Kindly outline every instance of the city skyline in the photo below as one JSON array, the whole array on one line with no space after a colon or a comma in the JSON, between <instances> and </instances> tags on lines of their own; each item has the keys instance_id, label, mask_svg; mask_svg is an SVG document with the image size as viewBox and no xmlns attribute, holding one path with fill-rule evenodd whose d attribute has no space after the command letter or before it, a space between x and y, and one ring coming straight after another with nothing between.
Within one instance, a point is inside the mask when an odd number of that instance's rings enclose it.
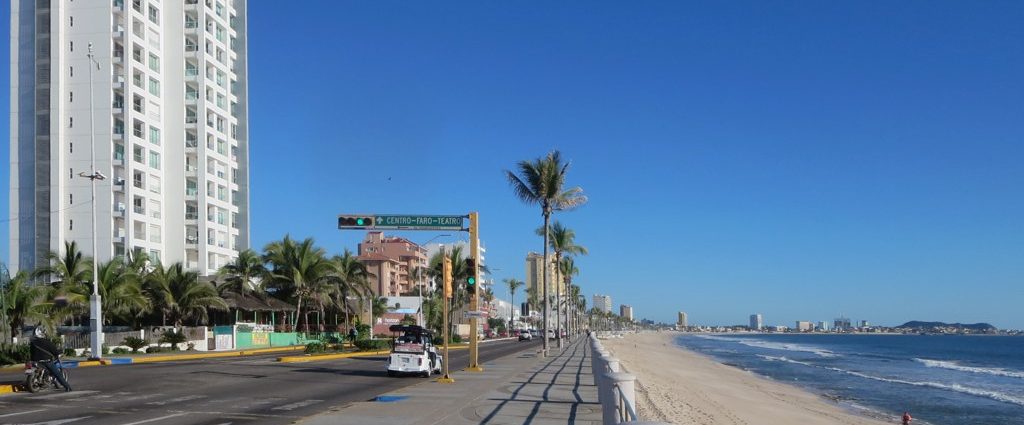
<instances>
[{"instance_id":1,"label":"city skyline","mask_svg":"<svg viewBox=\"0 0 1024 425\"><path fill-rule=\"evenodd\" d=\"M464 214L478 210L494 278L524 278L523 257L544 247L534 232L543 223L537 209L515 200L501 172L558 148L572 164L566 184L581 187L591 200L579 210L555 214L591 252L576 259L584 294L610 294L616 301L636 307L636 316L673 324L682 305L693 323L729 323L760 310L774 323L791 324L798 320L831 320L842 310L884 325L916 320L990 323L1001 328L1024 328L1024 319L1016 311L1022 302L1024 218L1022 151L1024 92L1019 5L931 3L778 5L653 3L642 6L596 2L583 13L578 5L550 5L540 10L508 4L443 6L331 3L318 5L318 13L260 4L247 9L251 242L255 249L284 236L313 237L331 252L354 250L363 235L337 231L335 217L344 212ZM10 200L5 197L0 238L9 241ZM419 244L436 234L395 232ZM0 253L5 262L12 252L5 242ZM443 241L466 240L462 232Z\"/></svg>"}]
</instances>

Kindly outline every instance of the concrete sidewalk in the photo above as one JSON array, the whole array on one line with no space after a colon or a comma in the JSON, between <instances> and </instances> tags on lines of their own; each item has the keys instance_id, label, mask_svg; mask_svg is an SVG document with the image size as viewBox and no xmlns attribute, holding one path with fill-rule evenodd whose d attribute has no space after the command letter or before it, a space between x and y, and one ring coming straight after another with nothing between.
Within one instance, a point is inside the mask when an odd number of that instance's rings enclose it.
<instances>
[{"instance_id":1,"label":"concrete sidewalk","mask_svg":"<svg viewBox=\"0 0 1024 425\"><path fill-rule=\"evenodd\" d=\"M442 384L430 379L396 392L383 395L374 400L344 406L298 422L305 425L352 424L489 424L493 425L516 424L548 425L553 424L586 424L599 425L601 421L601 410L590 368L590 349L585 337L577 337L576 341L563 348L562 353L550 358L541 358L537 352L522 353L483 364L484 372L453 372L454 384Z\"/></svg>"}]
</instances>

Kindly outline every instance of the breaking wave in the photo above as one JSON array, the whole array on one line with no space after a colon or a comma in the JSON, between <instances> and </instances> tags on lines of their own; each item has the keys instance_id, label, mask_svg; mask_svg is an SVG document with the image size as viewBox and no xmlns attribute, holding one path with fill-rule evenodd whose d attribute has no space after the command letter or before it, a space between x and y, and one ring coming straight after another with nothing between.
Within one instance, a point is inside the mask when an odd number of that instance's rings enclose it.
<instances>
[{"instance_id":1,"label":"breaking wave","mask_svg":"<svg viewBox=\"0 0 1024 425\"><path fill-rule=\"evenodd\" d=\"M991 368L967 366L961 365L954 361L948 361L914 358L913 360L923 364L927 367L939 368L974 373L1024 379L1024 372L1004 369L1002 368Z\"/></svg>"}]
</instances>

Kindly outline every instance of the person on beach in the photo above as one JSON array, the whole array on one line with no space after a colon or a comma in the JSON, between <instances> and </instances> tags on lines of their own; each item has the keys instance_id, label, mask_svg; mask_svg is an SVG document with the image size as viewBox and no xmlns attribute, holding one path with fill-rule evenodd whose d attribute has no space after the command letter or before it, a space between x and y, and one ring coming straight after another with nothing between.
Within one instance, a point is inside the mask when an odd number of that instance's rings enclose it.
<instances>
[{"instance_id":1,"label":"person on beach","mask_svg":"<svg viewBox=\"0 0 1024 425\"><path fill-rule=\"evenodd\" d=\"M913 419L909 413L905 411L903 415L902 416L902 424L905 425L909 425L910 423Z\"/></svg>"}]
</instances>

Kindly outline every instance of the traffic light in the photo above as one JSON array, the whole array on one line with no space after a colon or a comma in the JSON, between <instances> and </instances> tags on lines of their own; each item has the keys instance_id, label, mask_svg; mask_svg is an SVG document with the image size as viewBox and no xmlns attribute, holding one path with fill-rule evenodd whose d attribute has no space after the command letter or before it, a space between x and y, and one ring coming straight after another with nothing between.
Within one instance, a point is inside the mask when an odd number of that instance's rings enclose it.
<instances>
[{"instance_id":1,"label":"traffic light","mask_svg":"<svg viewBox=\"0 0 1024 425\"><path fill-rule=\"evenodd\" d=\"M465 263L467 276L466 281L466 288L468 293L472 295L476 293L477 283L477 268L476 264L475 259L471 258L466 258Z\"/></svg>"},{"instance_id":2,"label":"traffic light","mask_svg":"<svg viewBox=\"0 0 1024 425\"><path fill-rule=\"evenodd\" d=\"M375 222L374 217L370 216L348 215L343 215L338 217L338 225L339 229L346 228L350 229L369 228L373 227Z\"/></svg>"}]
</instances>

